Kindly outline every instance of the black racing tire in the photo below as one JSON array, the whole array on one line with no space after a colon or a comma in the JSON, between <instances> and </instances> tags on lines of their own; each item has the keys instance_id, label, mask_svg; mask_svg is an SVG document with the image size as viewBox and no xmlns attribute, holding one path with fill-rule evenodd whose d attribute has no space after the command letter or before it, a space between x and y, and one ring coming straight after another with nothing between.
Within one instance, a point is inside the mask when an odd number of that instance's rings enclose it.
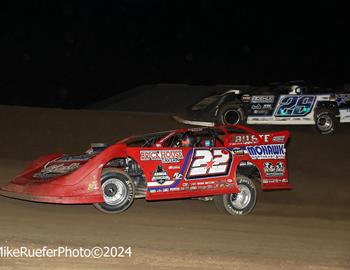
<instances>
[{"instance_id":1,"label":"black racing tire","mask_svg":"<svg viewBox=\"0 0 350 270\"><path fill-rule=\"evenodd\" d=\"M241 192L237 194L233 193L231 194L227 194L219 195L214 197L214 203L217 209L222 212L233 215L246 215L250 213L254 208L256 203L257 197L257 191L255 185L251 179L246 176L242 175L237 175L236 181L238 186L241 190Z\"/></svg>"},{"instance_id":2,"label":"black racing tire","mask_svg":"<svg viewBox=\"0 0 350 270\"><path fill-rule=\"evenodd\" d=\"M333 133L336 129L339 123L339 121L331 110L324 108L320 109L318 109L315 113L315 127L318 133L325 135Z\"/></svg>"},{"instance_id":3,"label":"black racing tire","mask_svg":"<svg viewBox=\"0 0 350 270\"><path fill-rule=\"evenodd\" d=\"M95 203L94 206L99 210L105 213L110 214L117 214L122 212L129 208L133 202L135 197L135 189L134 184L131 178L124 171L114 168L111 168L103 170L101 180L101 191L105 202L101 203Z\"/></svg>"},{"instance_id":4,"label":"black racing tire","mask_svg":"<svg viewBox=\"0 0 350 270\"><path fill-rule=\"evenodd\" d=\"M245 122L246 120L246 114L243 108L238 104L233 102L229 102L222 105L221 105L217 114L216 121L217 124L223 124L221 125L230 124L241 124Z\"/></svg>"}]
</instances>

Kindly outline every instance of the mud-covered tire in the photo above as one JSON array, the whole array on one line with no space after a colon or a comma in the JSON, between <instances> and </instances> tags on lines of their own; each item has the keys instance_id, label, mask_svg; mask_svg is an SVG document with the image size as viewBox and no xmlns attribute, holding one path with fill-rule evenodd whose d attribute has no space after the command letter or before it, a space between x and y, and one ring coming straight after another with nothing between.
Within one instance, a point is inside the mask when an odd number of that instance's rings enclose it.
<instances>
[{"instance_id":1,"label":"mud-covered tire","mask_svg":"<svg viewBox=\"0 0 350 270\"><path fill-rule=\"evenodd\" d=\"M254 208L256 203L257 197L257 191L255 186L252 180L246 176L241 175L237 175L237 184L241 191L240 193L236 194L227 194L219 195L214 197L214 203L216 207L219 211L233 215L246 215L250 213Z\"/></svg>"},{"instance_id":2,"label":"mud-covered tire","mask_svg":"<svg viewBox=\"0 0 350 270\"><path fill-rule=\"evenodd\" d=\"M117 169L112 168L110 169L105 169L102 174L101 181L101 191L104 199L104 203L95 203L94 206L99 210L105 213L110 214L116 214L120 213L124 211L130 207L134 200L135 194L135 189L134 184L132 180L124 171Z\"/></svg>"},{"instance_id":3,"label":"mud-covered tire","mask_svg":"<svg viewBox=\"0 0 350 270\"><path fill-rule=\"evenodd\" d=\"M216 121L217 124L223 124L221 125L228 124L241 124L245 122L246 120L246 114L244 110L239 104L231 102L221 105L217 114Z\"/></svg>"},{"instance_id":4,"label":"mud-covered tire","mask_svg":"<svg viewBox=\"0 0 350 270\"><path fill-rule=\"evenodd\" d=\"M339 122L335 115L331 110L325 109L320 109L315 112L315 128L317 132L324 135L333 133L336 129L339 123Z\"/></svg>"}]
</instances>

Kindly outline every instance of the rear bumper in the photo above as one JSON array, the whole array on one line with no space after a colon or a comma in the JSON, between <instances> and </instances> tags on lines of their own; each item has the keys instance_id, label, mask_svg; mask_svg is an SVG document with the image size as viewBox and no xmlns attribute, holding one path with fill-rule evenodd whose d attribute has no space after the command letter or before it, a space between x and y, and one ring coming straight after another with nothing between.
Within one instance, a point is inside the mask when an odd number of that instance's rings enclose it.
<instances>
[{"instance_id":1,"label":"rear bumper","mask_svg":"<svg viewBox=\"0 0 350 270\"><path fill-rule=\"evenodd\" d=\"M52 203L63 204L87 204L103 202L103 198L99 195L92 195L70 196L40 196L21 193L12 192L1 189L0 190L0 195L10 198L36 202Z\"/></svg>"}]
</instances>

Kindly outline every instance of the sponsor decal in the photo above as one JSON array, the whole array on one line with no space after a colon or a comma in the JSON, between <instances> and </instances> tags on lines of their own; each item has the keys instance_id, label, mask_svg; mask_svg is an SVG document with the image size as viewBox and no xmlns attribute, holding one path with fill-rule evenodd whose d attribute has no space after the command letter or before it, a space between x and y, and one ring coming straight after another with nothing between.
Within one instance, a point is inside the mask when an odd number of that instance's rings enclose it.
<instances>
[{"instance_id":1,"label":"sponsor decal","mask_svg":"<svg viewBox=\"0 0 350 270\"><path fill-rule=\"evenodd\" d=\"M248 161L241 161L238 166L240 167L253 166L254 166L254 164Z\"/></svg>"},{"instance_id":2,"label":"sponsor decal","mask_svg":"<svg viewBox=\"0 0 350 270\"><path fill-rule=\"evenodd\" d=\"M53 163L52 162L48 162L40 172L34 174L33 176L39 178L44 178L57 176L66 174L70 172L75 170L80 167L80 163L76 163L64 164L64 163L49 165Z\"/></svg>"},{"instance_id":3,"label":"sponsor decal","mask_svg":"<svg viewBox=\"0 0 350 270\"><path fill-rule=\"evenodd\" d=\"M232 160L232 154L227 149L221 148L214 148L212 149L196 149L193 154L193 158L186 175L186 179L194 179L212 177L224 176L228 175L231 168Z\"/></svg>"},{"instance_id":4,"label":"sponsor decal","mask_svg":"<svg viewBox=\"0 0 350 270\"><path fill-rule=\"evenodd\" d=\"M252 105L251 108L253 110L261 110L262 108L261 104L256 104L258 105Z\"/></svg>"},{"instance_id":5,"label":"sponsor decal","mask_svg":"<svg viewBox=\"0 0 350 270\"><path fill-rule=\"evenodd\" d=\"M277 162L274 166L272 162L265 162L264 165L264 171L267 177L268 176L283 176L285 172L285 166L283 162Z\"/></svg>"},{"instance_id":6,"label":"sponsor decal","mask_svg":"<svg viewBox=\"0 0 350 270\"><path fill-rule=\"evenodd\" d=\"M158 166L156 171L154 173L152 179L152 181L154 181L160 184L164 184L167 180L170 180L170 178L167 173L163 168L162 166Z\"/></svg>"},{"instance_id":7,"label":"sponsor decal","mask_svg":"<svg viewBox=\"0 0 350 270\"><path fill-rule=\"evenodd\" d=\"M237 187L236 183L232 179L229 179L225 180L213 181L193 182L189 183L191 184L186 183L182 183L182 187L173 188L170 188L170 191L198 191L202 190L219 189L231 189Z\"/></svg>"},{"instance_id":8,"label":"sponsor decal","mask_svg":"<svg viewBox=\"0 0 350 270\"><path fill-rule=\"evenodd\" d=\"M267 114L270 112L267 110L254 110L253 113L256 114Z\"/></svg>"},{"instance_id":9,"label":"sponsor decal","mask_svg":"<svg viewBox=\"0 0 350 270\"><path fill-rule=\"evenodd\" d=\"M285 140L285 136L283 135L281 136L274 136L272 139L273 142L283 142Z\"/></svg>"},{"instance_id":10,"label":"sponsor decal","mask_svg":"<svg viewBox=\"0 0 350 270\"><path fill-rule=\"evenodd\" d=\"M253 104L251 107L252 110L256 110L264 112L268 111L270 110L267 110L272 108L272 104Z\"/></svg>"},{"instance_id":11,"label":"sponsor decal","mask_svg":"<svg viewBox=\"0 0 350 270\"><path fill-rule=\"evenodd\" d=\"M247 152L245 152L245 147L235 147L237 148L232 148L231 150L234 155L243 155Z\"/></svg>"},{"instance_id":12,"label":"sponsor decal","mask_svg":"<svg viewBox=\"0 0 350 270\"><path fill-rule=\"evenodd\" d=\"M274 96L270 95L266 96L252 96L251 103L273 103L274 99Z\"/></svg>"},{"instance_id":13,"label":"sponsor decal","mask_svg":"<svg viewBox=\"0 0 350 270\"><path fill-rule=\"evenodd\" d=\"M257 136L255 135L245 134L247 135L237 135L233 137L233 142L237 144L251 144L256 143L259 141ZM260 134L259 136L264 142L268 142L270 135L268 134Z\"/></svg>"},{"instance_id":14,"label":"sponsor decal","mask_svg":"<svg viewBox=\"0 0 350 270\"><path fill-rule=\"evenodd\" d=\"M193 152L192 148L187 154L185 160L184 158L184 163L181 167L179 174L177 174L177 176L182 178L177 179L172 179L167 181L162 184L157 183L159 182L154 181L154 182L150 179L147 183L147 187L149 191L153 189L155 189L156 191L154 192L158 192L157 190L160 190L166 186L170 188L177 187L183 177L183 174L193 153Z\"/></svg>"},{"instance_id":15,"label":"sponsor decal","mask_svg":"<svg viewBox=\"0 0 350 270\"><path fill-rule=\"evenodd\" d=\"M98 188L98 183L95 179L95 181L90 182L88 186L88 192L92 192L96 190L98 190L99 186Z\"/></svg>"},{"instance_id":16,"label":"sponsor decal","mask_svg":"<svg viewBox=\"0 0 350 270\"><path fill-rule=\"evenodd\" d=\"M175 180L182 179L183 175L181 173L175 172L173 176L173 177Z\"/></svg>"},{"instance_id":17,"label":"sponsor decal","mask_svg":"<svg viewBox=\"0 0 350 270\"><path fill-rule=\"evenodd\" d=\"M180 166L170 166L167 168L171 170L176 169L180 169Z\"/></svg>"},{"instance_id":18,"label":"sponsor decal","mask_svg":"<svg viewBox=\"0 0 350 270\"><path fill-rule=\"evenodd\" d=\"M274 173L275 171L275 169L272 163L270 162L265 162L264 165L264 172L267 174Z\"/></svg>"},{"instance_id":19,"label":"sponsor decal","mask_svg":"<svg viewBox=\"0 0 350 270\"><path fill-rule=\"evenodd\" d=\"M263 183L266 184L281 183L288 183L288 179L263 179Z\"/></svg>"},{"instance_id":20,"label":"sponsor decal","mask_svg":"<svg viewBox=\"0 0 350 270\"><path fill-rule=\"evenodd\" d=\"M285 157L285 151L284 144L272 144L274 145L269 145L251 146L247 146L247 149L249 154L252 159L284 159Z\"/></svg>"},{"instance_id":21,"label":"sponsor decal","mask_svg":"<svg viewBox=\"0 0 350 270\"><path fill-rule=\"evenodd\" d=\"M141 150L140 153L140 159L143 161L155 161L159 160L163 162L164 163L169 163L180 162L180 160L184 158L183 155L182 150Z\"/></svg>"},{"instance_id":22,"label":"sponsor decal","mask_svg":"<svg viewBox=\"0 0 350 270\"><path fill-rule=\"evenodd\" d=\"M163 166L159 165L156 170L153 174L151 180L151 182L148 182L147 185L148 188L162 188L165 186L169 186L174 184L177 180L181 180L182 178L182 174L177 172L173 174L173 179L171 179L167 172L164 170Z\"/></svg>"},{"instance_id":23,"label":"sponsor decal","mask_svg":"<svg viewBox=\"0 0 350 270\"><path fill-rule=\"evenodd\" d=\"M265 103L267 104L261 103L251 103L251 105L250 109L253 114L259 114L257 115L266 114L271 114L273 109L273 104L271 103Z\"/></svg>"},{"instance_id":24,"label":"sponsor decal","mask_svg":"<svg viewBox=\"0 0 350 270\"><path fill-rule=\"evenodd\" d=\"M350 94L338 94L336 100L337 105L340 106L344 104L347 105L347 104L350 100Z\"/></svg>"},{"instance_id":25,"label":"sponsor decal","mask_svg":"<svg viewBox=\"0 0 350 270\"><path fill-rule=\"evenodd\" d=\"M83 155L78 155L72 156L66 155L56 160L56 162L62 162L79 161L86 161L90 159L90 158L94 156L90 154L81 154Z\"/></svg>"},{"instance_id":26,"label":"sponsor decal","mask_svg":"<svg viewBox=\"0 0 350 270\"><path fill-rule=\"evenodd\" d=\"M278 173L284 174L285 170L285 166L283 162L277 162L275 168L275 172Z\"/></svg>"},{"instance_id":27,"label":"sponsor decal","mask_svg":"<svg viewBox=\"0 0 350 270\"><path fill-rule=\"evenodd\" d=\"M264 104L263 107L263 109L272 109L272 104Z\"/></svg>"},{"instance_id":28,"label":"sponsor decal","mask_svg":"<svg viewBox=\"0 0 350 270\"><path fill-rule=\"evenodd\" d=\"M250 102L251 98L251 96L247 94L244 94L244 96L243 94L241 98L242 102Z\"/></svg>"}]
</instances>

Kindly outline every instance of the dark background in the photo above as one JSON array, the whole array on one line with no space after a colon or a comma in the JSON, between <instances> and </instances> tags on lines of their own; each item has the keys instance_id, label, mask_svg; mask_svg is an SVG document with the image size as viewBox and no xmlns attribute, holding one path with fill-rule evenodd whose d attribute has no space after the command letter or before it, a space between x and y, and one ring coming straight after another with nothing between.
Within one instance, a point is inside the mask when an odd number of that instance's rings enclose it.
<instances>
[{"instance_id":1,"label":"dark background","mask_svg":"<svg viewBox=\"0 0 350 270\"><path fill-rule=\"evenodd\" d=\"M14 1L2 2L0 11L1 25L0 48L1 55L0 64L1 68L0 85L1 91L0 104L10 104L78 108L141 84L159 83L214 84L262 84L273 81L283 81L304 79L318 84L339 85L347 82L348 42L347 7L335 1L281 1L277 2L223 1L208 0L200 1L155 1L147 0L87 1Z\"/></svg>"}]
</instances>

